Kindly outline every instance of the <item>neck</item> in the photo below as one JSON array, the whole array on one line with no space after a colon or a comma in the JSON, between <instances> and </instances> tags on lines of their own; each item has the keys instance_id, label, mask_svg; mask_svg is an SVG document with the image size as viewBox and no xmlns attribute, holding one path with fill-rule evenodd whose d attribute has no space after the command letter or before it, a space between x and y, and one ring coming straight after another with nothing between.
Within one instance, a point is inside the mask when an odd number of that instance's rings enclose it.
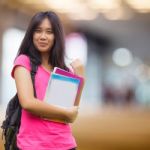
<instances>
[{"instance_id":1,"label":"neck","mask_svg":"<svg viewBox=\"0 0 150 150\"><path fill-rule=\"evenodd\" d=\"M48 63L49 55L46 53L42 53L44 54L41 54L42 61L42 65L48 65Z\"/></svg>"},{"instance_id":2,"label":"neck","mask_svg":"<svg viewBox=\"0 0 150 150\"><path fill-rule=\"evenodd\" d=\"M50 70L52 70L52 66L48 63L49 55L46 53L42 53L41 57L42 59L42 65L45 69Z\"/></svg>"}]
</instances>

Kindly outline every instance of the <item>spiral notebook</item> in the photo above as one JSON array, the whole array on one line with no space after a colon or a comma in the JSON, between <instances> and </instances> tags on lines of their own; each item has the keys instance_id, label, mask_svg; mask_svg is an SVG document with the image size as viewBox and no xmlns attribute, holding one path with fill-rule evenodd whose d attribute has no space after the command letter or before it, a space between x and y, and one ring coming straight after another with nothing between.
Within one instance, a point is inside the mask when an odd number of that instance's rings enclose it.
<instances>
[{"instance_id":1,"label":"spiral notebook","mask_svg":"<svg viewBox=\"0 0 150 150\"><path fill-rule=\"evenodd\" d=\"M66 76L59 74L53 72L51 75L47 88L45 97L45 101L50 104L56 105L62 107L69 107L73 106L77 95L80 82L80 80L76 78L71 78L73 77Z\"/></svg>"}]
</instances>

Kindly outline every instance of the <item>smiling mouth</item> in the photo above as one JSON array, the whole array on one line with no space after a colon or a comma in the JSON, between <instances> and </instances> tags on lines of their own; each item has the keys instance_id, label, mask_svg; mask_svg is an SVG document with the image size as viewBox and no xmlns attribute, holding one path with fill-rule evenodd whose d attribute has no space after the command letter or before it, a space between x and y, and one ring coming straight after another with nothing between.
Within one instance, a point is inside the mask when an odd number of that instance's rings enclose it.
<instances>
[{"instance_id":1,"label":"smiling mouth","mask_svg":"<svg viewBox=\"0 0 150 150\"><path fill-rule=\"evenodd\" d=\"M47 44L43 43L38 43L40 44L38 45L43 47L47 46Z\"/></svg>"}]
</instances>

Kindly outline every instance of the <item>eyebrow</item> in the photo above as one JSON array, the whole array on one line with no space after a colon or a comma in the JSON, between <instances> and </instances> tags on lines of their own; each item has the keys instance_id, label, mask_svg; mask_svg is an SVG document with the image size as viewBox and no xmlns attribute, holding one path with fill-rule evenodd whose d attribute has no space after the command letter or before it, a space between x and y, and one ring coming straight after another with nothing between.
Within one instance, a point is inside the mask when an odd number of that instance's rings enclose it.
<instances>
[{"instance_id":1,"label":"eyebrow","mask_svg":"<svg viewBox=\"0 0 150 150\"><path fill-rule=\"evenodd\" d=\"M52 30L52 28L46 28L46 30ZM41 27L37 27L36 29L43 29Z\"/></svg>"}]
</instances>

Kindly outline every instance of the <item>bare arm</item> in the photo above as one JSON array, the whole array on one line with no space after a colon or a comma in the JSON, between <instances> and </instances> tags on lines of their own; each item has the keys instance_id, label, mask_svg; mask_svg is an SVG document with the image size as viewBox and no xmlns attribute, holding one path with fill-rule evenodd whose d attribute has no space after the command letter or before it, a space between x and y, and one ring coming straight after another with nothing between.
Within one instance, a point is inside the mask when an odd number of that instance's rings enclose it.
<instances>
[{"instance_id":1,"label":"bare arm","mask_svg":"<svg viewBox=\"0 0 150 150\"><path fill-rule=\"evenodd\" d=\"M38 99L34 97L33 86L31 78L30 72L29 72L23 67L19 66L15 68L14 76L17 90L20 103L22 107L23 108L28 111L35 115L45 118L54 120L56 119L66 122L73 122L76 117L77 113L77 108L74 107L69 109L62 108L52 105L49 104L39 100Z\"/></svg>"}]
</instances>

